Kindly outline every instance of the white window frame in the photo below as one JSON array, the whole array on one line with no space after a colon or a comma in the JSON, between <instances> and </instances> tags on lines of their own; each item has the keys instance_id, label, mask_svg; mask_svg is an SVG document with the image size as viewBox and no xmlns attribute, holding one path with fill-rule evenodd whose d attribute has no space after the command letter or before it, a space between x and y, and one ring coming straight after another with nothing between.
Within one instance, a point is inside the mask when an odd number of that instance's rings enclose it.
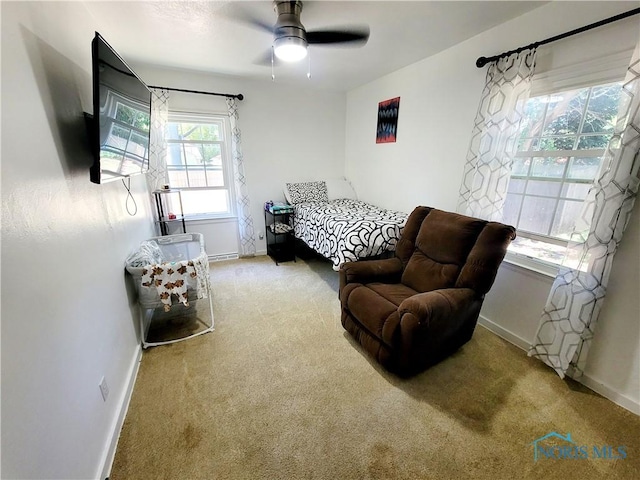
<instances>
[{"instance_id":1,"label":"white window frame","mask_svg":"<svg viewBox=\"0 0 640 480\"><path fill-rule=\"evenodd\" d=\"M568 241L552 235L551 231L559 203L563 201L581 202L574 197L567 197L562 195L562 188L563 184L575 184L592 185L597 178L597 172L593 181L582 179L570 179L568 175L571 162L567 161L561 177L547 177L535 176L531 171L533 165L529 166L530 171L524 175L511 175L511 179L516 179L525 181L522 198L553 198L555 202L554 211L548 233L543 234L521 230L524 236L554 244L567 246ZM598 149L578 149L581 137L590 137L611 135L599 132L591 133L581 133L586 116L584 111L574 140L573 149L565 150L522 150L515 153L514 158L524 158L532 160L536 158L602 158L606 152L606 148ZM561 185L557 195L553 197L549 196L530 193L525 193L529 181L556 183ZM589 93L585 102L585 110L588 106L591 96L591 89L610 84L610 83L589 86ZM563 137L572 136L573 135L549 136L544 138ZM522 204L518 213L522 214ZM572 90L563 90L560 94Z\"/></svg>"},{"instance_id":2,"label":"white window frame","mask_svg":"<svg viewBox=\"0 0 640 480\"><path fill-rule=\"evenodd\" d=\"M534 76L531 98L547 95L552 95L581 88L594 87L622 81L620 77L611 73L608 77L600 72L597 80L592 76L588 80L576 78L576 82L563 81L552 90L549 89L549 73L544 78L545 86L536 88ZM555 277L562 260L557 261L531 256L517 250L517 243L512 243L505 257L505 261L547 276ZM539 151L532 150L516 152L514 158L552 157L603 157L606 149L594 149L592 150L577 150ZM518 230L517 234L520 239L527 239L535 242L549 253L554 251L557 253L566 250L569 242L550 236L545 236L526 231ZM529 174L525 176L510 177L527 180L536 180L565 182L569 165L564 170L563 177L558 179L533 177ZM570 183L584 183L593 184L593 182L574 180ZM556 201L562 201L563 197L559 195ZM576 134L576 143L579 139L580 134Z\"/></svg>"},{"instance_id":3,"label":"white window frame","mask_svg":"<svg viewBox=\"0 0 640 480\"><path fill-rule=\"evenodd\" d=\"M216 141L211 141L207 143L220 145L224 186L188 187L178 187L181 191L214 190L226 191L229 208L226 212L214 212L195 214L185 213L185 221L236 218L235 194L232 182L233 181L231 157L231 143L230 126L228 115L219 113L201 113L174 111L170 111L168 117L168 123L191 123L216 124L220 127L222 134L222 140ZM167 137L166 140L167 144L201 143L197 141L189 142L184 142L176 141ZM169 148L167 148L167 155L169 155ZM170 167L167 161L167 170Z\"/></svg>"}]
</instances>

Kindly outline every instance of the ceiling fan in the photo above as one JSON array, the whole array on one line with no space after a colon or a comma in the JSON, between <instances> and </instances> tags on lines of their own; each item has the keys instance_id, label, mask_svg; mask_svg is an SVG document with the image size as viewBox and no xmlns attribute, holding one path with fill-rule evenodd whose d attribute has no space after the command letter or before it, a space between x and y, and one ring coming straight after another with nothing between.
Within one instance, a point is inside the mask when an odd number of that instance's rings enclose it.
<instances>
[{"instance_id":1,"label":"ceiling fan","mask_svg":"<svg viewBox=\"0 0 640 480\"><path fill-rule=\"evenodd\" d=\"M301 22L300 17L302 10L302 1L276 1L272 3L277 16L276 24L272 26L251 18L250 23L273 34L273 52L278 59L288 62L293 62L301 60L306 57L308 45L330 45L363 46L368 40L370 31L368 26L351 27L338 29L307 31Z\"/></svg>"}]
</instances>

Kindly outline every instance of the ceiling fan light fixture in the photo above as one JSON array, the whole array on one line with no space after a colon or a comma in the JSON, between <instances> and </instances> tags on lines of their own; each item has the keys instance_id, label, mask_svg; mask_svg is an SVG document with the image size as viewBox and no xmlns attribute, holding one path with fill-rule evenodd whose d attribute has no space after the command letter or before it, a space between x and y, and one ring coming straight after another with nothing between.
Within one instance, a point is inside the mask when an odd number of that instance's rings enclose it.
<instances>
[{"instance_id":1,"label":"ceiling fan light fixture","mask_svg":"<svg viewBox=\"0 0 640 480\"><path fill-rule=\"evenodd\" d=\"M283 37L275 40L273 44L275 56L279 59L286 62L295 62L304 59L307 55L307 43L304 39L297 37Z\"/></svg>"}]
</instances>

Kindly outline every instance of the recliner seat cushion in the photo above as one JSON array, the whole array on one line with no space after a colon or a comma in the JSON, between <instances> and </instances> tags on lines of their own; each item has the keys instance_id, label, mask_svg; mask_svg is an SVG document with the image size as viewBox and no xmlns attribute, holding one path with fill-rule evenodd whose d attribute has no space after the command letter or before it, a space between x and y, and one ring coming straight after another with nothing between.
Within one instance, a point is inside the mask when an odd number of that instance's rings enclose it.
<instances>
[{"instance_id":1,"label":"recliner seat cushion","mask_svg":"<svg viewBox=\"0 0 640 480\"><path fill-rule=\"evenodd\" d=\"M406 299L418 293L417 291L403 284L368 283L366 286L384 298L392 303L397 307Z\"/></svg>"}]
</instances>

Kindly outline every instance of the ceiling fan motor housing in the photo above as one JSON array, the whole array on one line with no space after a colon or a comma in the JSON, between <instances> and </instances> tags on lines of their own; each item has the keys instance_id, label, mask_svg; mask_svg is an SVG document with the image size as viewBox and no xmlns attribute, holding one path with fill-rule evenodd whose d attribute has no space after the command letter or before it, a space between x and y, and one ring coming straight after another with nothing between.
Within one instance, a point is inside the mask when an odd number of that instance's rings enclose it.
<instances>
[{"instance_id":1,"label":"ceiling fan motor housing","mask_svg":"<svg viewBox=\"0 0 640 480\"><path fill-rule=\"evenodd\" d=\"M308 45L305 29L300 20L300 16L302 9L302 1L273 1L273 8L277 15L277 19L274 28L274 45L286 43L290 43L307 47Z\"/></svg>"}]
</instances>

